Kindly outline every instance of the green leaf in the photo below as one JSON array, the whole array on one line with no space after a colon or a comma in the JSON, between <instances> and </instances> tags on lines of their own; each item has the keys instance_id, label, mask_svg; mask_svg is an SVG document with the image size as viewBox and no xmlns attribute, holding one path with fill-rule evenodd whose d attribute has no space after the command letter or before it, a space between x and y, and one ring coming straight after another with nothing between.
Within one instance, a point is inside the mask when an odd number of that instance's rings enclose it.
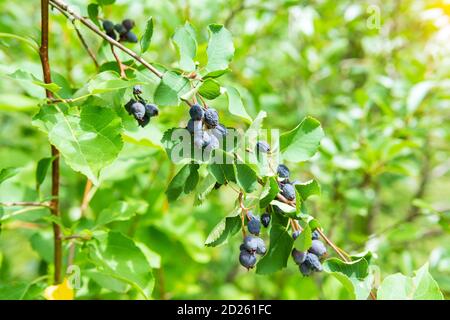
<instances>
[{"instance_id":1,"label":"green leaf","mask_svg":"<svg viewBox=\"0 0 450 320\"><path fill-rule=\"evenodd\" d=\"M272 214L272 226L270 232L270 245L266 254L258 261L256 268L256 273L261 274L269 274L285 268L292 249L293 241L294 241L286 229L285 220L277 214Z\"/></svg>"},{"instance_id":2,"label":"green leaf","mask_svg":"<svg viewBox=\"0 0 450 320\"><path fill-rule=\"evenodd\" d=\"M311 247L312 243L312 238L311 240L312 233L310 228L308 224L302 221L299 221L303 229L299 236L298 236L296 240L295 238L294 245L298 250L302 251L306 251Z\"/></svg>"},{"instance_id":3,"label":"green leaf","mask_svg":"<svg viewBox=\"0 0 450 320\"><path fill-rule=\"evenodd\" d=\"M22 300L26 294L30 286L29 283L25 283L21 282L19 283L4 284L0 284L0 300Z\"/></svg>"},{"instance_id":4,"label":"green leaf","mask_svg":"<svg viewBox=\"0 0 450 320\"><path fill-rule=\"evenodd\" d=\"M84 105L80 116L69 113L62 104L49 106L45 105L40 110L38 114L33 117L33 124L43 131L47 133L50 141L60 151L66 162L73 170L80 172L90 179L94 184L98 184L98 178L100 170L114 161L117 157L123 145L121 134L122 127L120 118L110 109L100 107L91 105Z\"/></svg>"},{"instance_id":5,"label":"green leaf","mask_svg":"<svg viewBox=\"0 0 450 320\"><path fill-rule=\"evenodd\" d=\"M260 197L260 208L264 208L268 206L272 200L274 200L279 192L279 187L275 177L270 177L267 182Z\"/></svg>"},{"instance_id":6,"label":"green leaf","mask_svg":"<svg viewBox=\"0 0 450 320\"><path fill-rule=\"evenodd\" d=\"M202 76L203 79L213 78L217 78L221 76L226 73L232 71L229 69L223 69L225 70L220 70L209 72Z\"/></svg>"},{"instance_id":7,"label":"green leaf","mask_svg":"<svg viewBox=\"0 0 450 320\"><path fill-rule=\"evenodd\" d=\"M290 131L280 136L280 149L283 159L292 162L300 162L308 160L315 154L324 135L323 131L318 121L310 117L306 117L297 127Z\"/></svg>"},{"instance_id":8,"label":"green leaf","mask_svg":"<svg viewBox=\"0 0 450 320\"><path fill-rule=\"evenodd\" d=\"M321 191L320 186L317 182L317 181L313 179L303 183L299 183L295 185L296 190L297 190L299 195L300 195L302 201L306 201L310 196L315 195L320 195Z\"/></svg>"},{"instance_id":9,"label":"green leaf","mask_svg":"<svg viewBox=\"0 0 450 320\"><path fill-rule=\"evenodd\" d=\"M247 112L244 106L240 95L238 91L238 90L233 87L227 86L226 88L226 92L228 99L228 108L230 113L243 119L249 123L251 123L252 119Z\"/></svg>"},{"instance_id":10,"label":"green leaf","mask_svg":"<svg viewBox=\"0 0 450 320\"><path fill-rule=\"evenodd\" d=\"M195 205L199 205L205 200L207 195L212 191L216 183L216 180L212 174L208 174L202 181L197 189L197 194L195 202Z\"/></svg>"},{"instance_id":11,"label":"green leaf","mask_svg":"<svg viewBox=\"0 0 450 320\"><path fill-rule=\"evenodd\" d=\"M212 100L216 98L221 94L220 89L220 84L216 81L212 79L208 79L203 82L198 91L199 94L205 98L209 100Z\"/></svg>"},{"instance_id":12,"label":"green leaf","mask_svg":"<svg viewBox=\"0 0 450 320\"><path fill-rule=\"evenodd\" d=\"M169 72L164 73L163 77L160 82L154 94L154 102L159 105L166 106L171 106L178 105L180 101L180 97L184 94L190 90L189 81L185 78L178 74L174 72L169 71Z\"/></svg>"},{"instance_id":13,"label":"green leaf","mask_svg":"<svg viewBox=\"0 0 450 320\"><path fill-rule=\"evenodd\" d=\"M171 181L166 191L169 202L173 202L179 198L183 194L187 194L193 190L198 182L198 174L199 164L188 164L183 166L180 170Z\"/></svg>"},{"instance_id":14,"label":"green leaf","mask_svg":"<svg viewBox=\"0 0 450 320\"><path fill-rule=\"evenodd\" d=\"M417 274L413 277L409 277L401 274L400 273L388 276L385 278L378 289L377 298L381 300L444 300L443 296L436 281L432 277L428 270L428 264L426 264L414 273Z\"/></svg>"},{"instance_id":15,"label":"green leaf","mask_svg":"<svg viewBox=\"0 0 450 320\"><path fill-rule=\"evenodd\" d=\"M119 201L115 202L105 209L100 212L97 218L96 225L104 225L114 221L124 221L129 219L137 214L142 214L147 210L148 204L144 201L130 200L125 201Z\"/></svg>"},{"instance_id":16,"label":"green leaf","mask_svg":"<svg viewBox=\"0 0 450 320\"><path fill-rule=\"evenodd\" d=\"M98 20L99 12L99 8L98 4L92 3L87 6L88 15L90 20L95 23L99 28L100 26L100 24Z\"/></svg>"},{"instance_id":17,"label":"green leaf","mask_svg":"<svg viewBox=\"0 0 450 320\"><path fill-rule=\"evenodd\" d=\"M213 229L208 236L204 245L214 247L226 243L229 237L230 237L237 233L241 228L241 223L242 225L240 214L241 210L235 210L220 221Z\"/></svg>"},{"instance_id":18,"label":"green leaf","mask_svg":"<svg viewBox=\"0 0 450 320\"><path fill-rule=\"evenodd\" d=\"M103 288L116 292L121 293L125 293L129 290L130 286L129 284L123 281L116 279L110 273L99 271L94 269L92 270L83 270L83 275L85 275L91 279Z\"/></svg>"},{"instance_id":19,"label":"green leaf","mask_svg":"<svg viewBox=\"0 0 450 320\"><path fill-rule=\"evenodd\" d=\"M61 87L54 83L46 83L37 78L32 74L28 72L18 69L20 70L16 70L14 73L7 75L10 77L17 80L29 82L30 83L41 87L50 91L54 93L57 93L61 88Z\"/></svg>"},{"instance_id":20,"label":"green leaf","mask_svg":"<svg viewBox=\"0 0 450 320\"><path fill-rule=\"evenodd\" d=\"M115 3L115 0L96 0L99 5L110 5Z\"/></svg>"},{"instance_id":21,"label":"green leaf","mask_svg":"<svg viewBox=\"0 0 450 320\"><path fill-rule=\"evenodd\" d=\"M2 183L6 180L14 176L19 172L18 168L11 167L7 167L0 170L0 184Z\"/></svg>"},{"instance_id":22,"label":"green leaf","mask_svg":"<svg viewBox=\"0 0 450 320\"><path fill-rule=\"evenodd\" d=\"M350 294L351 298L360 300L365 299L369 296L371 289L373 278L369 273L369 267L367 261L363 258L350 262L345 262L335 258L330 258L323 263L324 271L334 276L338 280L340 281Z\"/></svg>"},{"instance_id":23,"label":"green leaf","mask_svg":"<svg viewBox=\"0 0 450 320\"><path fill-rule=\"evenodd\" d=\"M194 59L195 59L197 48L197 43L194 29L192 27L187 21L184 26L177 28L173 37L173 40L178 49L179 54L180 58L179 63L180 69L187 71L195 71L196 67Z\"/></svg>"},{"instance_id":24,"label":"green leaf","mask_svg":"<svg viewBox=\"0 0 450 320\"><path fill-rule=\"evenodd\" d=\"M39 190L42 183L44 182L48 169L55 158L56 157L47 157L39 160L37 165L35 178L36 180L36 190Z\"/></svg>"},{"instance_id":25,"label":"green leaf","mask_svg":"<svg viewBox=\"0 0 450 320\"><path fill-rule=\"evenodd\" d=\"M53 245L53 237L52 233L46 232L38 232L34 234L33 234L30 239L31 246L35 252L37 252L41 258L43 258L48 264L53 263L53 258L54 260L53 253L54 252Z\"/></svg>"},{"instance_id":26,"label":"green leaf","mask_svg":"<svg viewBox=\"0 0 450 320\"><path fill-rule=\"evenodd\" d=\"M247 165L245 164L237 164L235 165L236 169L236 176L237 182L242 189L247 193L251 193L252 192L256 189L257 185L257 176L255 171Z\"/></svg>"},{"instance_id":27,"label":"green leaf","mask_svg":"<svg viewBox=\"0 0 450 320\"><path fill-rule=\"evenodd\" d=\"M153 27L154 29L153 23L153 19L151 16L147 21L145 31L140 40L141 52L141 53L145 53L148 49L150 45L153 33Z\"/></svg>"},{"instance_id":28,"label":"green leaf","mask_svg":"<svg viewBox=\"0 0 450 320\"><path fill-rule=\"evenodd\" d=\"M206 71L209 73L215 71L228 69L228 66L233 57L234 53L234 47L231 34L223 25L216 24L212 24L208 26L209 34L209 40L207 50L208 61L206 67Z\"/></svg>"},{"instance_id":29,"label":"green leaf","mask_svg":"<svg viewBox=\"0 0 450 320\"><path fill-rule=\"evenodd\" d=\"M90 255L92 260L97 266L99 271L109 275L114 278L128 283L134 286L142 294L147 298L149 297L153 288L154 281L151 268L145 256L133 240L118 232L109 232L107 236L106 241L102 241L91 250Z\"/></svg>"}]
</instances>

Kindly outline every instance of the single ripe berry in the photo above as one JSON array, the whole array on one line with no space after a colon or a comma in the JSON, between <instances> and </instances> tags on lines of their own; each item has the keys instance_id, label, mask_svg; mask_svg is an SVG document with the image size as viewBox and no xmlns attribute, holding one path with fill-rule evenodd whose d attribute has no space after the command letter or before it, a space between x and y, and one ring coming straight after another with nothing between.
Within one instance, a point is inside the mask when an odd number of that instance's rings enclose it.
<instances>
[{"instance_id":1,"label":"single ripe berry","mask_svg":"<svg viewBox=\"0 0 450 320\"><path fill-rule=\"evenodd\" d=\"M112 21L108 20L104 20L102 23L103 28L106 32L110 32L114 30L114 23Z\"/></svg>"},{"instance_id":2,"label":"single ripe berry","mask_svg":"<svg viewBox=\"0 0 450 320\"><path fill-rule=\"evenodd\" d=\"M267 251L263 239L262 239L258 237L257 240L257 246L256 253L262 255L264 255L266 252Z\"/></svg>"},{"instance_id":3,"label":"single ripe berry","mask_svg":"<svg viewBox=\"0 0 450 320\"><path fill-rule=\"evenodd\" d=\"M128 31L123 38L123 40L131 43L136 43L138 42L138 38L137 38L136 34L132 33L134 32Z\"/></svg>"},{"instance_id":4,"label":"single ripe berry","mask_svg":"<svg viewBox=\"0 0 450 320\"><path fill-rule=\"evenodd\" d=\"M312 240L312 244L309 250L308 251L313 254L319 257L319 258L326 254L327 250L324 244L319 240Z\"/></svg>"},{"instance_id":5,"label":"single ripe berry","mask_svg":"<svg viewBox=\"0 0 450 320\"><path fill-rule=\"evenodd\" d=\"M256 144L256 149L257 153L269 153L271 149L270 148L269 144L265 141L258 141Z\"/></svg>"},{"instance_id":6,"label":"single ripe berry","mask_svg":"<svg viewBox=\"0 0 450 320\"><path fill-rule=\"evenodd\" d=\"M217 111L214 109L210 108L206 110L204 116L205 123L208 128L216 128L219 122L219 117Z\"/></svg>"},{"instance_id":7,"label":"single ripe berry","mask_svg":"<svg viewBox=\"0 0 450 320\"><path fill-rule=\"evenodd\" d=\"M269 225L271 220L271 216L270 214L266 212L267 213L262 214L261 217L261 222L262 224L266 229Z\"/></svg>"},{"instance_id":8,"label":"single ripe berry","mask_svg":"<svg viewBox=\"0 0 450 320\"><path fill-rule=\"evenodd\" d=\"M281 192L284 197L288 200L291 201L295 200L296 195L294 186L288 183L281 185Z\"/></svg>"},{"instance_id":9,"label":"single ripe berry","mask_svg":"<svg viewBox=\"0 0 450 320\"><path fill-rule=\"evenodd\" d=\"M132 19L125 19L122 21L122 25L126 28L125 29L129 31L130 30L134 27L135 23Z\"/></svg>"},{"instance_id":10,"label":"single ripe berry","mask_svg":"<svg viewBox=\"0 0 450 320\"><path fill-rule=\"evenodd\" d=\"M244 239L243 244L245 249L250 252L254 252L257 250L258 242L256 237L250 236L246 236Z\"/></svg>"},{"instance_id":11,"label":"single ripe berry","mask_svg":"<svg viewBox=\"0 0 450 320\"><path fill-rule=\"evenodd\" d=\"M142 94L143 90L142 92L142 87L140 85L137 85L133 86L133 93L134 95L138 95Z\"/></svg>"},{"instance_id":12,"label":"single ripe berry","mask_svg":"<svg viewBox=\"0 0 450 320\"><path fill-rule=\"evenodd\" d=\"M311 275L312 271L313 273L312 267L308 264L304 262L305 263L300 264L299 267L300 272L304 275L302 276L307 276Z\"/></svg>"},{"instance_id":13,"label":"single ripe berry","mask_svg":"<svg viewBox=\"0 0 450 320\"><path fill-rule=\"evenodd\" d=\"M309 265L314 271L322 271L323 269L319 259L316 255L308 252L306 255L306 258L304 263Z\"/></svg>"},{"instance_id":14,"label":"single ripe berry","mask_svg":"<svg viewBox=\"0 0 450 320\"><path fill-rule=\"evenodd\" d=\"M202 120L204 115L204 113L203 109L200 105L196 104L195 104L189 109L189 113L192 120L197 121Z\"/></svg>"},{"instance_id":15,"label":"single ripe berry","mask_svg":"<svg viewBox=\"0 0 450 320\"><path fill-rule=\"evenodd\" d=\"M241 246L239 247L240 251L247 250L244 245L243 243L239 245Z\"/></svg>"},{"instance_id":16,"label":"single ripe berry","mask_svg":"<svg viewBox=\"0 0 450 320\"><path fill-rule=\"evenodd\" d=\"M126 34L128 30L121 24L115 24L114 26L114 30L120 34L118 35L122 35Z\"/></svg>"},{"instance_id":17,"label":"single ripe berry","mask_svg":"<svg viewBox=\"0 0 450 320\"><path fill-rule=\"evenodd\" d=\"M292 236L294 240L297 239L301 232L300 230L297 230L293 232L292 235Z\"/></svg>"},{"instance_id":18,"label":"single ripe berry","mask_svg":"<svg viewBox=\"0 0 450 320\"><path fill-rule=\"evenodd\" d=\"M248 269L253 268L256 263L256 258L254 254L244 250L245 251L240 251L239 260L240 264L246 268Z\"/></svg>"},{"instance_id":19,"label":"single ripe berry","mask_svg":"<svg viewBox=\"0 0 450 320\"><path fill-rule=\"evenodd\" d=\"M148 117L153 117L158 115L159 114L159 110L155 104L146 104L145 107L146 111L146 115L150 116Z\"/></svg>"},{"instance_id":20,"label":"single ripe berry","mask_svg":"<svg viewBox=\"0 0 450 320\"><path fill-rule=\"evenodd\" d=\"M302 264L306 259L307 252L302 252L298 250L295 248L293 248L292 253L291 252L294 262L298 265Z\"/></svg>"},{"instance_id":21,"label":"single ripe berry","mask_svg":"<svg viewBox=\"0 0 450 320\"><path fill-rule=\"evenodd\" d=\"M320 237L320 235L318 231L316 230L315 229L312 233L312 240L318 240Z\"/></svg>"},{"instance_id":22,"label":"single ripe berry","mask_svg":"<svg viewBox=\"0 0 450 320\"><path fill-rule=\"evenodd\" d=\"M142 120L146 112L145 106L140 102L134 102L131 106L130 111L131 109L131 112L137 120Z\"/></svg>"},{"instance_id":23,"label":"single ripe berry","mask_svg":"<svg viewBox=\"0 0 450 320\"><path fill-rule=\"evenodd\" d=\"M213 150L219 148L219 142L217 138L209 132L208 131L209 138L210 136L209 143L205 146L206 154L210 153Z\"/></svg>"},{"instance_id":24,"label":"single ripe berry","mask_svg":"<svg viewBox=\"0 0 450 320\"><path fill-rule=\"evenodd\" d=\"M249 232L255 235L259 235L261 227L261 223L260 223L259 219L255 218L252 218L248 223L247 227Z\"/></svg>"},{"instance_id":25,"label":"single ripe berry","mask_svg":"<svg viewBox=\"0 0 450 320\"><path fill-rule=\"evenodd\" d=\"M277 169L277 173L280 178L283 178L288 179L290 174L290 171L286 165L282 164L280 164Z\"/></svg>"}]
</instances>

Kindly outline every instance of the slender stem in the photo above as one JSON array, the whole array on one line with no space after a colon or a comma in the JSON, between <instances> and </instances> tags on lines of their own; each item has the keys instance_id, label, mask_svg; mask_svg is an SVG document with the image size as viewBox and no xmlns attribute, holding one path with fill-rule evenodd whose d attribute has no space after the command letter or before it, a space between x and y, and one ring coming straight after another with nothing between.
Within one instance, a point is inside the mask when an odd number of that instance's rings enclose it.
<instances>
[{"instance_id":1,"label":"slender stem","mask_svg":"<svg viewBox=\"0 0 450 320\"><path fill-rule=\"evenodd\" d=\"M83 198L81 204L80 211L81 209L81 214L83 214L89 204L90 198L90 192L92 188L93 184L92 184L91 180L87 179L84 191Z\"/></svg>"},{"instance_id":2,"label":"slender stem","mask_svg":"<svg viewBox=\"0 0 450 320\"><path fill-rule=\"evenodd\" d=\"M111 43L110 45L111 47L111 51L118 65L120 73L120 77L122 78L126 78L125 70L124 66L121 61L116 52L115 51L114 47Z\"/></svg>"},{"instance_id":3,"label":"slender stem","mask_svg":"<svg viewBox=\"0 0 450 320\"><path fill-rule=\"evenodd\" d=\"M48 54L49 32L49 0L41 0L41 44L39 50L43 73L44 83L52 83ZM60 176L59 163L59 151L51 144L51 154L54 159L52 163L52 185L51 189L52 199L50 203L51 211L54 216L58 217L60 216L59 207L59 180ZM62 233L59 225L53 222L54 244L54 283L57 284L61 283L62 255ZM46 89L46 96L49 100L53 98L52 92Z\"/></svg>"},{"instance_id":4,"label":"slender stem","mask_svg":"<svg viewBox=\"0 0 450 320\"><path fill-rule=\"evenodd\" d=\"M46 202L0 202L0 206L9 207L20 206L39 207L43 207L52 208L50 204Z\"/></svg>"}]
</instances>

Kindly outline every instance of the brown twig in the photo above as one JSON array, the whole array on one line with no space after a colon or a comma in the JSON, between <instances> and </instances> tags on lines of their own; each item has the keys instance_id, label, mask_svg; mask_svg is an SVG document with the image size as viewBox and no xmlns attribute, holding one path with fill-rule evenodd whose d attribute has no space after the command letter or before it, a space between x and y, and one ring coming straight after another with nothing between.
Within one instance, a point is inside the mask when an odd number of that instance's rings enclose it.
<instances>
[{"instance_id":1,"label":"brown twig","mask_svg":"<svg viewBox=\"0 0 450 320\"><path fill-rule=\"evenodd\" d=\"M45 83L52 83L51 76L48 53L49 33L49 0L41 0L41 44L39 50L43 73L43 78ZM54 159L52 163L52 183L51 192L52 198L50 205L52 214L56 217L60 217L59 206L59 180L60 176L59 165L59 152L55 146L51 145L51 154ZM62 235L60 226L53 222L54 244L54 283L57 284L61 283L62 255ZM52 92L46 89L46 96L49 100L53 98Z\"/></svg>"},{"instance_id":2,"label":"brown twig","mask_svg":"<svg viewBox=\"0 0 450 320\"><path fill-rule=\"evenodd\" d=\"M92 188L93 185L90 179L87 179L85 187L81 204L80 209L82 215L84 212L89 204L90 200L90 192Z\"/></svg>"},{"instance_id":3,"label":"brown twig","mask_svg":"<svg viewBox=\"0 0 450 320\"><path fill-rule=\"evenodd\" d=\"M126 78L125 68L123 64L115 51L114 46L111 44L110 43L111 51L118 65L120 73L120 77L122 78Z\"/></svg>"}]
</instances>

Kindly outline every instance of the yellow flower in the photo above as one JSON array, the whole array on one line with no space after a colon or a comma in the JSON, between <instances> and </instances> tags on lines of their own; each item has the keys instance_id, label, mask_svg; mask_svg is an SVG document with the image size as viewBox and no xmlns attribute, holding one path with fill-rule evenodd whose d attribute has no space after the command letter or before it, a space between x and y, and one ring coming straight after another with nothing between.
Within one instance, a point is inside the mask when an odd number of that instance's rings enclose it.
<instances>
[{"instance_id":1,"label":"yellow flower","mask_svg":"<svg viewBox=\"0 0 450 320\"><path fill-rule=\"evenodd\" d=\"M70 285L68 280L66 277L63 282L60 284L47 287L44 292L44 297L48 300L73 300L74 296L74 291Z\"/></svg>"}]
</instances>

